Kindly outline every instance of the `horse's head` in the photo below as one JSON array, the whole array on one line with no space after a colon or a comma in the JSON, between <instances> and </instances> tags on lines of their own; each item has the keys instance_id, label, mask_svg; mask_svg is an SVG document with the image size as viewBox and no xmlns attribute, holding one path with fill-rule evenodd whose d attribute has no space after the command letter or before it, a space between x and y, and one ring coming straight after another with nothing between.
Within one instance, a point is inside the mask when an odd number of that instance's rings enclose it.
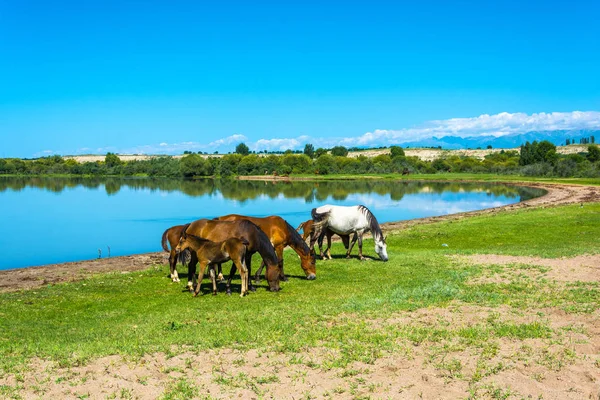
<instances>
[{"instance_id":1,"label":"horse's head","mask_svg":"<svg viewBox=\"0 0 600 400\"><path fill-rule=\"evenodd\" d=\"M305 254L300 253L301 266L304 271L306 275L308 280L312 280L316 279L316 260L314 252L309 251Z\"/></svg>"},{"instance_id":2,"label":"horse's head","mask_svg":"<svg viewBox=\"0 0 600 400\"><path fill-rule=\"evenodd\" d=\"M176 253L178 254L190 247L190 244L188 238L188 236L184 231L175 249Z\"/></svg>"},{"instance_id":3,"label":"horse's head","mask_svg":"<svg viewBox=\"0 0 600 400\"><path fill-rule=\"evenodd\" d=\"M386 239L382 236L381 236L376 239L375 240L375 251L384 262L388 261L387 248Z\"/></svg>"},{"instance_id":4,"label":"horse's head","mask_svg":"<svg viewBox=\"0 0 600 400\"><path fill-rule=\"evenodd\" d=\"M266 267L265 276L268 282L270 291L276 292L280 290L279 279L280 273L280 269L277 264L273 264L267 263Z\"/></svg>"}]
</instances>

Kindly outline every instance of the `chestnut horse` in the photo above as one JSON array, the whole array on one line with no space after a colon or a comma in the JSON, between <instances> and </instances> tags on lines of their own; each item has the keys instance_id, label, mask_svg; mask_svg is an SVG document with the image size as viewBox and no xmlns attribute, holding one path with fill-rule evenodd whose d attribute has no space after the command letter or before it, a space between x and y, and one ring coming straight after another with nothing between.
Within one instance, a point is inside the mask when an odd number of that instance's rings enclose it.
<instances>
[{"instance_id":1,"label":"chestnut horse","mask_svg":"<svg viewBox=\"0 0 600 400\"><path fill-rule=\"evenodd\" d=\"M251 275L251 259L253 254L257 252L259 253L267 267L265 274L271 291L280 291L279 278L280 273L278 264L279 262L277 255L268 237L258 226L247 220L233 221L224 221L201 219L193 222L187 226L184 233L193 235L216 242L220 242L233 237L246 239L248 242L245 262L248 272L248 287L250 291L254 290L249 278ZM195 275L195 269L198 259L193 255L188 267L188 285L192 284L190 280ZM235 272L235 268L232 269L227 282L227 288L229 294L230 292L230 283Z\"/></svg>"},{"instance_id":2,"label":"chestnut horse","mask_svg":"<svg viewBox=\"0 0 600 400\"><path fill-rule=\"evenodd\" d=\"M331 248L331 239L334 234L339 236L341 238L345 248L348 249L349 245L349 235L339 234L334 232L328 228L324 228L319 237L317 241L317 244L319 248L320 256L323 260L327 259L332 259L330 250ZM296 230L298 233L302 228L303 232L302 237L304 241L311 236L314 230L314 221L311 219L300 224ZM328 238L327 239L327 247L324 254L322 247L323 243L324 237Z\"/></svg>"},{"instance_id":3,"label":"chestnut horse","mask_svg":"<svg viewBox=\"0 0 600 400\"><path fill-rule=\"evenodd\" d=\"M233 237L221 242L214 242L189 234L184 231L176 248L176 253L180 253L186 249L190 249L200 264L198 281L194 293L194 298L198 295L207 265L210 269L210 273L213 289L213 295L217 295L217 289L214 265L232 260L234 264L237 268L241 278L241 292L240 297L247 293L247 271L245 262L248 240Z\"/></svg>"},{"instance_id":4,"label":"chestnut horse","mask_svg":"<svg viewBox=\"0 0 600 400\"><path fill-rule=\"evenodd\" d=\"M316 266L315 257L305 242L293 227L282 218L278 216L258 217L251 217L233 214L215 218L221 221L232 221L247 220L257 225L267 236L275 249L279 261L280 273L280 279L287 280L284 274L283 255L283 251L286 246L290 246L298 255L301 261L301 266L305 273L308 280L316 279ZM259 281L260 274L264 265L264 261L256 273L255 280Z\"/></svg>"}]
</instances>

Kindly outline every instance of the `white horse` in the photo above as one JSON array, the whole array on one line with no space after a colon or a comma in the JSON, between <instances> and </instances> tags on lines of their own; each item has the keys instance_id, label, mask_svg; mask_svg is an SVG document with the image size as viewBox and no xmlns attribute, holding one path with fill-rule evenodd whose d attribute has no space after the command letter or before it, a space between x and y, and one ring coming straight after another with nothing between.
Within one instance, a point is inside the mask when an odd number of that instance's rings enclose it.
<instances>
[{"instance_id":1,"label":"white horse","mask_svg":"<svg viewBox=\"0 0 600 400\"><path fill-rule=\"evenodd\" d=\"M376 218L367 207L362 205L352 206L345 206L325 205L314 209L311 213L314 223L314 228L310 243L310 248L313 252L315 243L319 237L323 229L328 228L332 231L340 235L347 235L354 233L353 237L346 254L348 259L353 247L358 237L359 249L359 258L363 261L362 248L362 237L365 232L372 232L373 237L375 244L375 251L383 261L388 261L387 248L386 242Z\"/></svg>"}]
</instances>

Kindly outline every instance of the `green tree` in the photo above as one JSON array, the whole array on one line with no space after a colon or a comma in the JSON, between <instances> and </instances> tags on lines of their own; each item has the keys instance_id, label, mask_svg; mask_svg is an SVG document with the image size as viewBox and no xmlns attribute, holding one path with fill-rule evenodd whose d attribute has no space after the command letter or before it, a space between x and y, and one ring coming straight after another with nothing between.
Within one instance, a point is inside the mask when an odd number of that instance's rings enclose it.
<instances>
[{"instance_id":1,"label":"green tree","mask_svg":"<svg viewBox=\"0 0 600 400\"><path fill-rule=\"evenodd\" d=\"M322 155L327 153L327 150L323 148L317 148L317 151L316 149L315 154L316 158L318 158Z\"/></svg>"},{"instance_id":2,"label":"green tree","mask_svg":"<svg viewBox=\"0 0 600 400\"><path fill-rule=\"evenodd\" d=\"M314 158L315 154L315 150L313 145L311 144L306 144L304 148L304 154L311 158L311 159Z\"/></svg>"},{"instance_id":3,"label":"green tree","mask_svg":"<svg viewBox=\"0 0 600 400\"><path fill-rule=\"evenodd\" d=\"M235 153L240 154L244 156L248 155L250 152L248 147L244 142L240 143L236 146Z\"/></svg>"},{"instance_id":4,"label":"green tree","mask_svg":"<svg viewBox=\"0 0 600 400\"><path fill-rule=\"evenodd\" d=\"M108 152L105 157L105 162L106 166L110 168L115 167L121 165L121 161L119 157L115 154L110 152Z\"/></svg>"},{"instance_id":5,"label":"green tree","mask_svg":"<svg viewBox=\"0 0 600 400\"><path fill-rule=\"evenodd\" d=\"M599 146L594 144L590 144L588 147L588 153L586 157L590 162L595 162L600 161L600 148Z\"/></svg>"},{"instance_id":6,"label":"green tree","mask_svg":"<svg viewBox=\"0 0 600 400\"><path fill-rule=\"evenodd\" d=\"M347 148L346 148L343 146L336 146L331 149L331 154L334 156L339 156L343 157L347 156L348 152Z\"/></svg>"},{"instance_id":7,"label":"green tree","mask_svg":"<svg viewBox=\"0 0 600 400\"><path fill-rule=\"evenodd\" d=\"M399 146L391 146L390 149L391 158L394 159L398 158L399 157L405 157L405 153L403 149Z\"/></svg>"}]
</instances>

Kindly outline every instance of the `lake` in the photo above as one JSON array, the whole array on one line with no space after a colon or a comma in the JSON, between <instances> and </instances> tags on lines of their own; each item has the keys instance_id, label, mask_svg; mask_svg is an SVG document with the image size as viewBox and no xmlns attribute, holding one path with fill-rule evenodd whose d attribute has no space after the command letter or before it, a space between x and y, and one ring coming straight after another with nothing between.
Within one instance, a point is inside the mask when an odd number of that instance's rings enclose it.
<instances>
[{"instance_id":1,"label":"lake","mask_svg":"<svg viewBox=\"0 0 600 400\"><path fill-rule=\"evenodd\" d=\"M0 251L2 255L0 269L9 269L37 265L97 258L100 250L102 257L125 255L163 250L160 245L162 233L171 226L232 213L256 216L279 215L295 227L309 218L311 209L324 204L352 205L363 204L373 212L380 223L484 209L518 202L542 195L544 191L540 189L481 183L454 183L358 180L317 182L302 181L284 182L199 180L191 181L161 179L33 178L0 177Z\"/></svg>"}]
</instances>

